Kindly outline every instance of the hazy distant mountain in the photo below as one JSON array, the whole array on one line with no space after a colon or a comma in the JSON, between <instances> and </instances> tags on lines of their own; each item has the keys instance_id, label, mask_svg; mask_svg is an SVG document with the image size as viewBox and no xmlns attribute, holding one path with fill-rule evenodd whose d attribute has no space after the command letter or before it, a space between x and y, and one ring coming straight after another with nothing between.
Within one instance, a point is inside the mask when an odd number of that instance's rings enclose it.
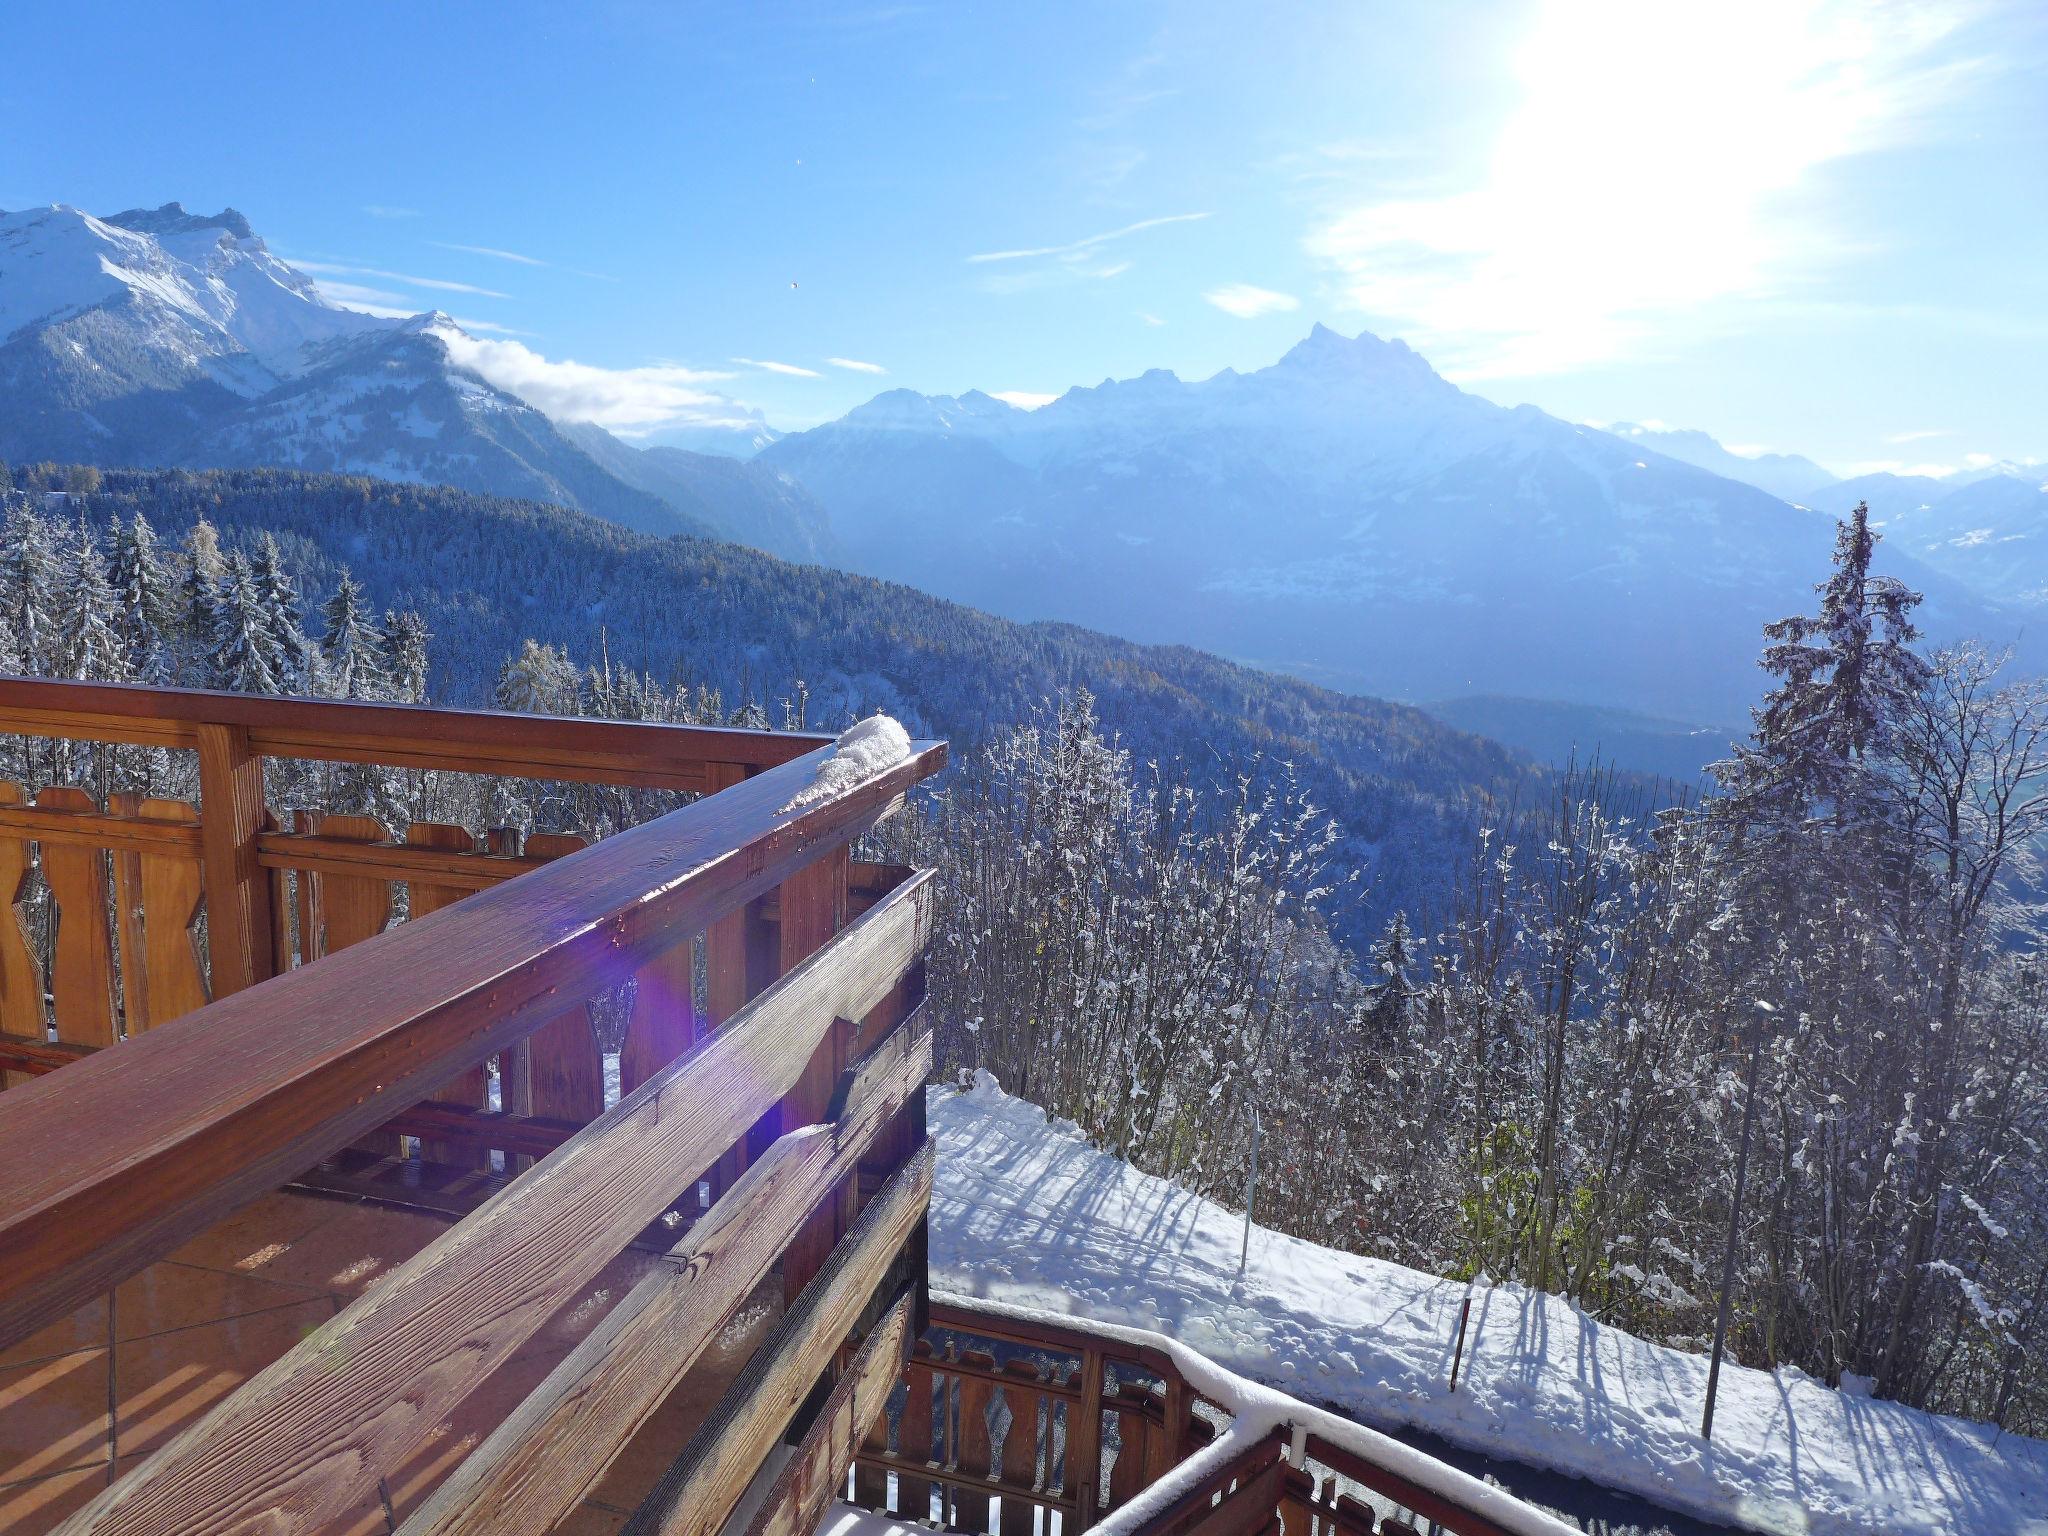
<instances>
[{"instance_id":1,"label":"hazy distant mountain","mask_svg":"<svg viewBox=\"0 0 2048 1536\"><path fill-rule=\"evenodd\" d=\"M1750 455L1734 453L1705 432L1650 427L1632 423L1615 423L1605 429L1623 440L1742 483L1749 484L1787 501L1806 503L1813 493L1836 481L1837 476L1802 455L1775 453Z\"/></svg>"},{"instance_id":2,"label":"hazy distant mountain","mask_svg":"<svg viewBox=\"0 0 2048 1536\"><path fill-rule=\"evenodd\" d=\"M312 281L272 255L238 212L197 216L175 203L100 219L64 206L0 214L0 458L188 467L264 465L361 474L562 503L649 533L707 533L800 558L817 556L823 521L798 489L750 465L684 453L649 471L623 475L539 411L452 359L449 343L463 339L458 324L440 313L390 320L330 305Z\"/></svg>"},{"instance_id":3,"label":"hazy distant mountain","mask_svg":"<svg viewBox=\"0 0 2048 1536\"><path fill-rule=\"evenodd\" d=\"M790 472L821 500L854 566L1017 617L1073 620L1146 640L1185 642L1346 689L1417 699L1493 694L1590 702L1681 719L1742 720L1760 682L1755 663L1763 623L1810 606L1834 539L1833 520L1590 427L1570 425L1529 406L1505 409L1455 388L1401 342L1344 338L1320 326L1273 367L1190 382L1163 371L1073 391L1031 413L974 392L956 399L890 391L832 423L772 444L757 461ZM1929 593L1929 630L2008 633L2014 625L1955 585L1887 548L1881 560Z\"/></svg>"},{"instance_id":4,"label":"hazy distant mountain","mask_svg":"<svg viewBox=\"0 0 2048 1536\"><path fill-rule=\"evenodd\" d=\"M561 431L617 479L647 492L712 529L717 536L790 559L829 563L838 555L824 510L806 489L788 475L734 455L692 451L663 444L641 447L621 440L593 423L562 424Z\"/></svg>"},{"instance_id":5,"label":"hazy distant mountain","mask_svg":"<svg viewBox=\"0 0 2048 1536\"><path fill-rule=\"evenodd\" d=\"M1874 474L1842 482L1817 496L1817 504L1833 512L1865 500L1886 537L1917 559L1999 602L2031 606L2048 605L2048 464L2001 463L1941 478Z\"/></svg>"}]
</instances>

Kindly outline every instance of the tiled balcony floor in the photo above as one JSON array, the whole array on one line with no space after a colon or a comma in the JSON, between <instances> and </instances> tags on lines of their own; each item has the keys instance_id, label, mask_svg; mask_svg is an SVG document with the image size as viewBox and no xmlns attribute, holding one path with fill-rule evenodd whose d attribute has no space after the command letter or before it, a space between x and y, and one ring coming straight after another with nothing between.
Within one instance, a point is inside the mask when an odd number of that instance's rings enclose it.
<instances>
[{"instance_id":1,"label":"tiled balcony floor","mask_svg":"<svg viewBox=\"0 0 2048 1536\"><path fill-rule=\"evenodd\" d=\"M0 1355L0 1533L31 1536L48 1531L446 1229L446 1219L421 1213L295 1193L268 1195L122 1285ZM388 1480L351 1522L331 1528L351 1536L394 1531L458 1462L515 1407L653 1261L629 1250L466 1400L400 1474ZM675 1396L626 1450L595 1494L560 1531L575 1536L614 1532L675 1455L762 1338L777 1306L771 1287L765 1285Z\"/></svg>"}]
</instances>

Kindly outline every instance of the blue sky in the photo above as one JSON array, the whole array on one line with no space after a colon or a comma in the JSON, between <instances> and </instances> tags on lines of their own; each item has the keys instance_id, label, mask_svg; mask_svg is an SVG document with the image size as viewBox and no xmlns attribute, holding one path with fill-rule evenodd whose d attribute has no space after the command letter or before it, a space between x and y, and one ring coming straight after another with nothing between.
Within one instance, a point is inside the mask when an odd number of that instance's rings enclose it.
<instances>
[{"instance_id":1,"label":"blue sky","mask_svg":"<svg viewBox=\"0 0 2048 1536\"><path fill-rule=\"evenodd\" d=\"M1405 337L1468 388L1580 420L1647 419L1707 429L1732 445L1806 451L1839 470L2048 456L2048 8L2037 4L1476 0L1367 4L532 4L122 6L13 0L0 17L9 99L0 119L0 208L64 201L99 213L177 199L196 209L241 208L275 249L354 302L463 316L537 402L640 434L736 400L788 428L832 417L885 386L1041 395L1162 365L1189 377L1268 364L1314 322Z\"/></svg>"}]
</instances>

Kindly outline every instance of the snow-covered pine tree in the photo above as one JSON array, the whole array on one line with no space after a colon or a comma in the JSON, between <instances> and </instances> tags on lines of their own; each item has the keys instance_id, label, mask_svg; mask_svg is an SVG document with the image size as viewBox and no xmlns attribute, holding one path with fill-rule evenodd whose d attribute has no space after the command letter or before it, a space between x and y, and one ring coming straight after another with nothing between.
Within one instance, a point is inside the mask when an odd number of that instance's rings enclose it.
<instances>
[{"instance_id":1,"label":"snow-covered pine tree","mask_svg":"<svg viewBox=\"0 0 2048 1536\"><path fill-rule=\"evenodd\" d=\"M217 529L203 517L194 523L184 542L183 557L184 569L179 591L179 618L174 648L178 682L189 686L206 687L219 686L214 652L221 626L221 587L225 572Z\"/></svg>"},{"instance_id":2,"label":"snow-covered pine tree","mask_svg":"<svg viewBox=\"0 0 2048 1536\"><path fill-rule=\"evenodd\" d=\"M391 696L399 702L420 703L427 701L431 636L421 615L411 610L387 611L382 622L382 667Z\"/></svg>"},{"instance_id":3,"label":"snow-covered pine tree","mask_svg":"<svg viewBox=\"0 0 2048 1536\"><path fill-rule=\"evenodd\" d=\"M126 656L130 676L136 681L162 687L173 680L175 665L172 643L177 623L178 598L174 578L159 549L155 532L139 510L129 522L115 524L111 577L116 605L115 633Z\"/></svg>"},{"instance_id":4,"label":"snow-covered pine tree","mask_svg":"<svg viewBox=\"0 0 2048 1536\"><path fill-rule=\"evenodd\" d=\"M54 608L57 595L57 570L50 529L25 498L10 505L0 536L5 548L0 551L0 615L12 630L19 667L26 673L46 676L55 656Z\"/></svg>"},{"instance_id":5,"label":"snow-covered pine tree","mask_svg":"<svg viewBox=\"0 0 2048 1536\"><path fill-rule=\"evenodd\" d=\"M115 631L119 613L98 543L82 515L61 559L53 644L53 675L64 679L104 681L129 679L128 657Z\"/></svg>"},{"instance_id":6,"label":"snow-covered pine tree","mask_svg":"<svg viewBox=\"0 0 2048 1536\"><path fill-rule=\"evenodd\" d=\"M365 602L363 589L348 570L342 570L334 592L321 608L325 628L319 643L328 693L341 699L364 700L386 697L390 685L384 671L384 641Z\"/></svg>"},{"instance_id":7,"label":"snow-covered pine tree","mask_svg":"<svg viewBox=\"0 0 2048 1536\"><path fill-rule=\"evenodd\" d=\"M320 692L320 653L303 629L299 591L286 569L275 538L266 532L259 542L250 568L271 649L277 660L277 692L309 696Z\"/></svg>"},{"instance_id":8,"label":"snow-covered pine tree","mask_svg":"<svg viewBox=\"0 0 2048 1536\"><path fill-rule=\"evenodd\" d=\"M235 550L225 557L215 620L215 645L212 661L212 687L250 693L274 694L280 691L281 664L263 602L247 557Z\"/></svg>"}]
</instances>

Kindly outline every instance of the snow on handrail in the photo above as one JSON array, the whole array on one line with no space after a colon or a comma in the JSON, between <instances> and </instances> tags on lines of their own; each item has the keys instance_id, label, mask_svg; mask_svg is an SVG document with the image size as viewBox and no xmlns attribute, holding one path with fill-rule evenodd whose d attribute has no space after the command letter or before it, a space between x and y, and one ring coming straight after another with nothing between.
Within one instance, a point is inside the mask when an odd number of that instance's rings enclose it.
<instances>
[{"instance_id":1,"label":"snow on handrail","mask_svg":"<svg viewBox=\"0 0 2048 1536\"><path fill-rule=\"evenodd\" d=\"M1088 1332L1134 1347L1148 1347L1167 1353L1189 1386L1234 1417L1223 1434L1097 1523L1082 1536L1131 1536L1185 1493L1263 1439L1285 1432L1298 1444L1311 1435L1412 1482L1518 1536L1582 1536L1576 1528L1464 1472L1377 1431L1235 1374L1169 1336L1141 1329L1058 1314L982 1297L935 1290L932 1299L1028 1325L1069 1327L1084 1324Z\"/></svg>"}]
</instances>

